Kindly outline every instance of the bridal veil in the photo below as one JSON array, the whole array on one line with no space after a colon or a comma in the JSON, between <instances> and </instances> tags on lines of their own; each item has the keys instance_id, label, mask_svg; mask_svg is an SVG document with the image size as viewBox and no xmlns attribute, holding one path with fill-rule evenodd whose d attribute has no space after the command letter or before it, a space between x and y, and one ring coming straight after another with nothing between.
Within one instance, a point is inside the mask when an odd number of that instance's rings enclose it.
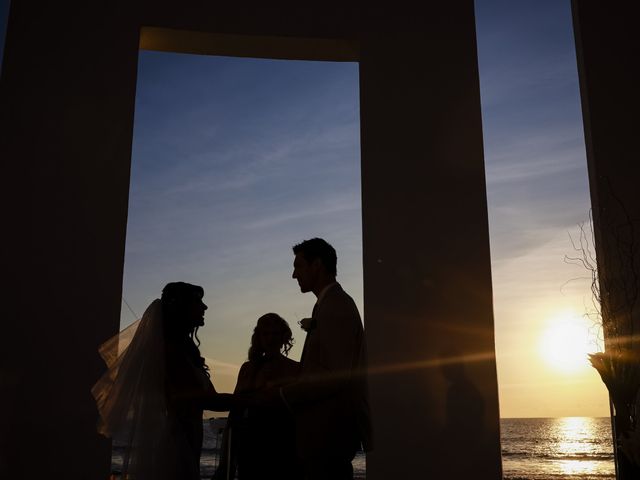
<instances>
[{"instance_id":1,"label":"bridal veil","mask_svg":"<svg viewBox=\"0 0 640 480\"><path fill-rule=\"evenodd\" d=\"M168 464L175 455L177 446L167 413L165 378L165 348L161 300L155 299L140 319L104 343L98 350L109 368L92 389L99 413L98 432L112 439L114 446L124 449L122 478L133 478L140 480L167 478L173 468Z\"/></svg>"}]
</instances>

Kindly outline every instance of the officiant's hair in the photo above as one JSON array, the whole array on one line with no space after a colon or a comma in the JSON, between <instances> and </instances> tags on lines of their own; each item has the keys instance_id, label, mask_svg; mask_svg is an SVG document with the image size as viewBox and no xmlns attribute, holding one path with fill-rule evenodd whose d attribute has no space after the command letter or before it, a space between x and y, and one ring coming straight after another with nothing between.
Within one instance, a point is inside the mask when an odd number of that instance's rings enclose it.
<instances>
[{"instance_id":1,"label":"officiant's hair","mask_svg":"<svg viewBox=\"0 0 640 480\"><path fill-rule=\"evenodd\" d=\"M264 327L265 323L272 323L281 328L283 335L282 353L287 356L294 343L293 340L292 332L286 320L276 313L267 313L259 318L253 332L251 339L251 344L248 353L248 357L249 361L256 361L262 359L265 352L262 348L259 337L260 329Z\"/></svg>"},{"instance_id":2,"label":"officiant's hair","mask_svg":"<svg viewBox=\"0 0 640 480\"><path fill-rule=\"evenodd\" d=\"M294 246L293 249L294 255L301 253L306 261L310 263L317 259L319 259L329 275L336 276L337 274L337 256L336 251L326 240L319 238L311 238L313 239L306 240Z\"/></svg>"}]
</instances>

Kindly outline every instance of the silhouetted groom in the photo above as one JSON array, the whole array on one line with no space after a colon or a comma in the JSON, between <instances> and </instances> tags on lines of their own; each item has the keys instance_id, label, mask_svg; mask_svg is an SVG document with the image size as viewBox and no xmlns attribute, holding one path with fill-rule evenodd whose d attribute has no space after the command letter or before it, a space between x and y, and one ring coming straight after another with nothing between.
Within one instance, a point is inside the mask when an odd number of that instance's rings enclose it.
<instances>
[{"instance_id":1,"label":"silhouetted groom","mask_svg":"<svg viewBox=\"0 0 640 480\"><path fill-rule=\"evenodd\" d=\"M353 478L352 460L361 444L368 450L370 438L369 415L364 372L365 354L362 323L355 303L336 281L336 270L337 258L334 248L323 239L313 238L292 247L295 255L293 277L297 280L302 292L313 292L317 298L311 318L303 320L302 325L307 332L301 359L301 373L298 381L280 389L281 397L293 412L296 420L296 441L298 454L303 464L306 480L340 480Z\"/></svg>"}]
</instances>

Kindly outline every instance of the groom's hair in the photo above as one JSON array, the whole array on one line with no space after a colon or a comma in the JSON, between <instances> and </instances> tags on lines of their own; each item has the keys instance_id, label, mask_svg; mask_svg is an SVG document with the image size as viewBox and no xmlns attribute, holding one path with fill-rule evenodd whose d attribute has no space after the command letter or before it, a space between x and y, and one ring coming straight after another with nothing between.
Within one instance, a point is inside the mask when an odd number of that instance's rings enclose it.
<instances>
[{"instance_id":1,"label":"groom's hair","mask_svg":"<svg viewBox=\"0 0 640 480\"><path fill-rule=\"evenodd\" d=\"M323 239L319 238L311 238L313 239L306 240L294 246L293 249L294 255L302 254L306 261L310 263L319 258L327 273L335 277L337 274L337 255L335 249L327 242Z\"/></svg>"}]
</instances>

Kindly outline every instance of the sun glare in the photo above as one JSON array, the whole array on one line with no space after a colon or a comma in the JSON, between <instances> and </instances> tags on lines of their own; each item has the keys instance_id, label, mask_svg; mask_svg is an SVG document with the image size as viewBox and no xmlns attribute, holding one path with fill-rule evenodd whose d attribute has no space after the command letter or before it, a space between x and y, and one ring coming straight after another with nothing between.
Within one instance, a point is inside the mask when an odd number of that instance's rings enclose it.
<instances>
[{"instance_id":1,"label":"sun glare","mask_svg":"<svg viewBox=\"0 0 640 480\"><path fill-rule=\"evenodd\" d=\"M548 325L541 338L540 345L540 353L544 361L551 367L565 373L573 373L589 366L587 354L595 350L594 346L589 342L589 327L583 318L571 312L565 312L549 319Z\"/></svg>"}]
</instances>

